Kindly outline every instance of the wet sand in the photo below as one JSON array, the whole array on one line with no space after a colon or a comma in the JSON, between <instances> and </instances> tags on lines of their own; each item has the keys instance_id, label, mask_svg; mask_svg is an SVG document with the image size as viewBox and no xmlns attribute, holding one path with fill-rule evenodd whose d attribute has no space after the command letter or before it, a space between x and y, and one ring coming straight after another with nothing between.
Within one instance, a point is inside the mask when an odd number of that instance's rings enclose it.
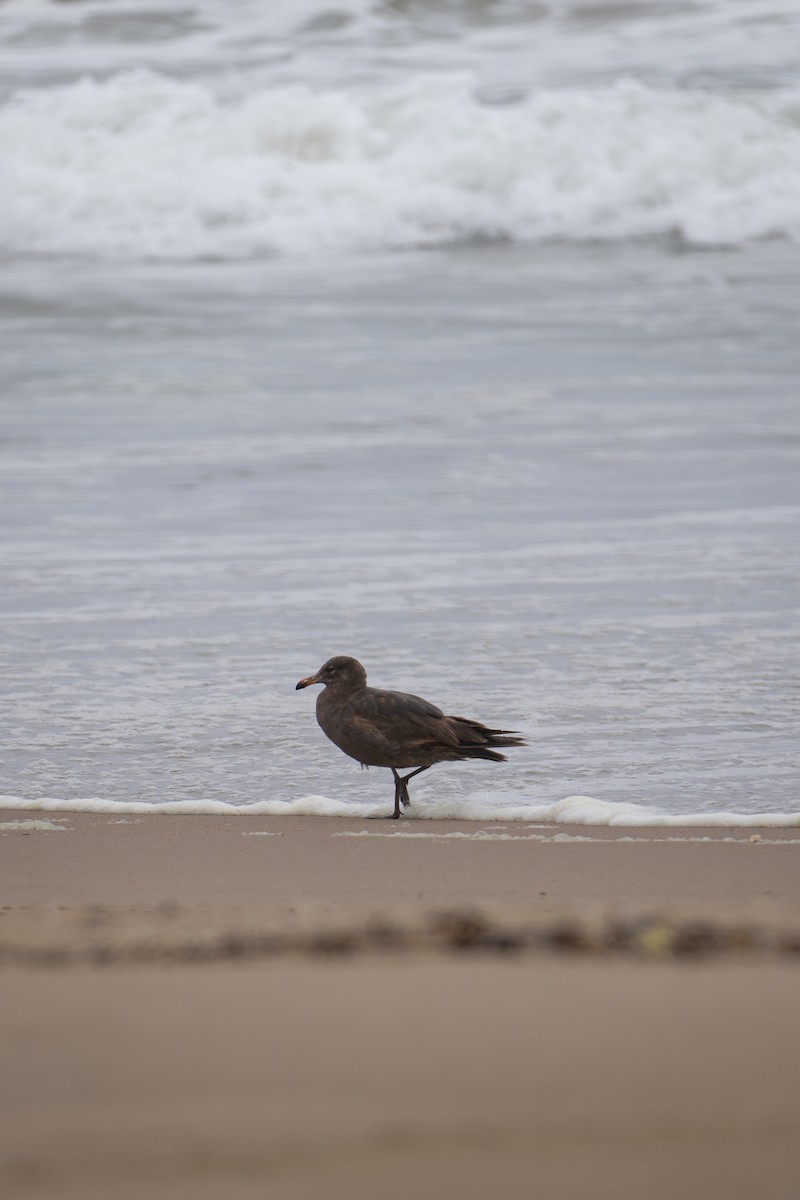
<instances>
[{"instance_id":1,"label":"wet sand","mask_svg":"<svg viewBox=\"0 0 800 1200\"><path fill-rule=\"evenodd\" d=\"M445 1196L563 1197L790 1196L800 1162L800 1064L795 1026L800 990L798 831L705 830L566 829L436 822L351 822L301 818L127 816L15 813L2 821L48 821L56 830L1 824L0 1039L6 1060L0 1079L3 1197L368 1197Z\"/></svg>"}]
</instances>

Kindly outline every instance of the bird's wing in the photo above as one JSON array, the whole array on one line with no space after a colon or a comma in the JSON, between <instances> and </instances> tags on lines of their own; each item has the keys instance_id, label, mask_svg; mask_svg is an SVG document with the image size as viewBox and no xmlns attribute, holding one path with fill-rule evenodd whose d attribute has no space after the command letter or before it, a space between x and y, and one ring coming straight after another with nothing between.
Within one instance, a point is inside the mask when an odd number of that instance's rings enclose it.
<instances>
[{"instance_id":1,"label":"bird's wing","mask_svg":"<svg viewBox=\"0 0 800 1200\"><path fill-rule=\"evenodd\" d=\"M386 703L388 707L397 713L401 712L407 715L422 718L441 717L445 714L438 707L422 698L415 695L394 691L390 691L379 689L372 689L373 696Z\"/></svg>"},{"instance_id":2,"label":"bird's wing","mask_svg":"<svg viewBox=\"0 0 800 1200\"><path fill-rule=\"evenodd\" d=\"M407 738L423 744L437 743L456 746L459 740L450 726L448 719L441 709L420 697L406 693L368 688L366 692L368 696L369 722L388 737L395 738L402 733Z\"/></svg>"}]
</instances>

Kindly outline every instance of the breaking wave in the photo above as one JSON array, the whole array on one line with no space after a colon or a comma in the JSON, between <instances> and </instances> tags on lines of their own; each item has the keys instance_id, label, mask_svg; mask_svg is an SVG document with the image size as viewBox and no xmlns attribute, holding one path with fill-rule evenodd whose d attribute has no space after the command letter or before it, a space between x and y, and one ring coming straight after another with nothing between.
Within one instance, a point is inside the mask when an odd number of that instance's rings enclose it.
<instances>
[{"instance_id":1,"label":"breaking wave","mask_svg":"<svg viewBox=\"0 0 800 1200\"><path fill-rule=\"evenodd\" d=\"M800 239L800 89L716 93L653 87L629 80L587 89L543 89L511 104L483 103L470 76L420 77L398 86L317 92L303 85L256 91L238 99L222 99L202 83L179 81L148 70L135 70L100 81L88 79L57 88L18 91L0 109L0 151L7 181L0 194L0 247L5 253L165 259L365 252L484 239L586 241L674 235L695 246L735 245L767 236Z\"/></svg>"}]
</instances>

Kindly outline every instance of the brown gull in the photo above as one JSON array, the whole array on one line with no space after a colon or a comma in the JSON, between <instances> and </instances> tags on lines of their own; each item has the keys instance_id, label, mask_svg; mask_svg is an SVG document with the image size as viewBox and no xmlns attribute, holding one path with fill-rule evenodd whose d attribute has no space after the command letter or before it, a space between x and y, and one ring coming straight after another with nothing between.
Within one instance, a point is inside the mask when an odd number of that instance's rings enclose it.
<instances>
[{"instance_id":1,"label":"brown gull","mask_svg":"<svg viewBox=\"0 0 800 1200\"><path fill-rule=\"evenodd\" d=\"M448 715L431 703L415 695L369 687L365 669L359 661L349 656L337 656L328 660L317 673L298 681L296 691L316 683L324 686L316 701L316 716L321 729L341 750L364 766L377 766L392 769L395 787L393 818L400 818L401 806L410 806L408 780L439 762L467 759L507 760L496 748L524 745L524 739L510 731L490 728L474 720ZM409 774L400 777L398 769L412 768Z\"/></svg>"}]
</instances>

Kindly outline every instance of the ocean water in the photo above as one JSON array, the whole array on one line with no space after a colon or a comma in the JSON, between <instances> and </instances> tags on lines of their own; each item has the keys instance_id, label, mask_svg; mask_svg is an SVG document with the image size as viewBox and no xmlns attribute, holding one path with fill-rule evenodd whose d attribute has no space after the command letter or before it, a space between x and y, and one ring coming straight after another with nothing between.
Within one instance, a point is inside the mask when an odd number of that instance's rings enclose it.
<instances>
[{"instance_id":1,"label":"ocean water","mask_svg":"<svg viewBox=\"0 0 800 1200\"><path fill-rule=\"evenodd\" d=\"M336 652L361 657L374 684L418 692L450 711L522 731L530 741L504 764L440 765L413 782L411 815L600 823L799 824L800 355L800 7L775 0L368 2L113 4L105 0L8 0L0 9L0 370L0 502L3 712L0 782L4 808L312 812L369 816L392 807L389 772L359 772L316 728L312 695L293 686Z\"/></svg>"}]
</instances>

